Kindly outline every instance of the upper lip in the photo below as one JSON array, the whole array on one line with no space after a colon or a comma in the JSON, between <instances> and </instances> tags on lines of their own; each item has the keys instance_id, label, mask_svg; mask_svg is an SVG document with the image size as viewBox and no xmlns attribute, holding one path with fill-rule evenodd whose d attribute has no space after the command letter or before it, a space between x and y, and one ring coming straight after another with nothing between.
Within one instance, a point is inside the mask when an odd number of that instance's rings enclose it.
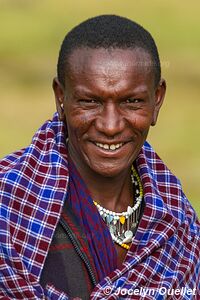
<instances>
[{"instance_id":1,"label":"upper lip","mask_svg":"<svg viewBox=\"0 0 200 300\"><path fill-rule=\"evenodd\" d=\"M122 144L120 143L124 144L128 142L128 140L124 141L98 141L100 140L96 141L95 140L91 141L94 143L105 144L110 145L108 146L115 144L113 145Z\"/></svg>"}]
</instances>

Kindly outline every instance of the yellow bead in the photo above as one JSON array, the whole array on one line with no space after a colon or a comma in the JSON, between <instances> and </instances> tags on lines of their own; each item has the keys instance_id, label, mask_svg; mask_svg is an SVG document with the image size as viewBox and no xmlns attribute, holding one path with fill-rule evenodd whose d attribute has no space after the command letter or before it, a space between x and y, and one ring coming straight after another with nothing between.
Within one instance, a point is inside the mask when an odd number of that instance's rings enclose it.
<instances>
[{"instance_id":1,"label":"yellow bead","mask_svg":"<svg viewBox=\"0 0 200 300\"><path fill-rule=\"evenodd\" d=\"M120 223L123 225L125 222L125 218L126 217L122 216L120 218Z\"/></svg>"},{"instance_id":2,"label":"yellow bead","mask_svg":"<svg viewBox=\"0 0 200 300\"><path fill-rule=\"evenodd\" d=\"M128 249L131 247L126 244L121 244L122 247L128 250Z\"/></svg>"}]
</instances>

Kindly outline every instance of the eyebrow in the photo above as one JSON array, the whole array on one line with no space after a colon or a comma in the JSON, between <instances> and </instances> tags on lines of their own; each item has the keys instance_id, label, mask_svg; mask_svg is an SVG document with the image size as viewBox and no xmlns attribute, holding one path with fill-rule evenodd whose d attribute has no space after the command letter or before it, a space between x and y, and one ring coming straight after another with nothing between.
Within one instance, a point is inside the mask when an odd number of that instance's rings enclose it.
<instances>
[{"instance_id":1,"label":"eyebrow","mask_svg":"<svg viewBox=\"0 0 200 300\"><path fill-rule=\"evenodd\" d=\"M99 99L103 98L98 95L95 95L95 94L88 90L81 89L77 89L73 92L73 96L77 97L81 97L83 94L84 96L85 97Z\"/></svg>"},{"instance_id":2,"label":"eyebrow","mask_svg":"<svg viewBox=\"0 0 200 300\"><path fill-rule=\"evenodd\" d=\"M94 97L97 99L103 98L99 95L94 94L91 90L90 92L90 90L83 87L79 88L78 87L74 90L73 95L76 96L81 96L83 94L88 97ZM136 88L130 91L130 90L124 93L124 94L121 98L123 99L128 97L132 97L137 94L148 94L148 89L144 88L146 87L137 87Z\"/></svg>"}]
</instances>

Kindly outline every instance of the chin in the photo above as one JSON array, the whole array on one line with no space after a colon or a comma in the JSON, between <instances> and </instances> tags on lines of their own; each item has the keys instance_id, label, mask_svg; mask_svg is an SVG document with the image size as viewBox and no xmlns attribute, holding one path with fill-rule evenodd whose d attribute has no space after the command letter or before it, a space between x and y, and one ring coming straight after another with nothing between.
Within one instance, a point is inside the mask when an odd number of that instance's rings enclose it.
<instances>
[{"instance_id":1,"label":"chin","mask_svg":"<svg viewBox=\"0 0 200 300\"><path fill-rule=\"evenodd\" d=\"M117 164L113 162L114 163L107 163L96 166L91 166L89 167L93 170L92 171L101 176L106 177L114 177L121 173L121 172L129 167L129 165L127 164L123 166L120 166L119 163Z\"/></svg>"}]
</instances>

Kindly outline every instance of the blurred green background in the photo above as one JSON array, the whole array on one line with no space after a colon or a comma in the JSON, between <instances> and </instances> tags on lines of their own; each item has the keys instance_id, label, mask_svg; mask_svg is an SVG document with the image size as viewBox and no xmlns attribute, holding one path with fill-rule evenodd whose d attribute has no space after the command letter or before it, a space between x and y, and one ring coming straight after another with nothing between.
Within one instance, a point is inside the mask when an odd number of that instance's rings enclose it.
<instances>
[{"instance_id":1,"label":"blurred green background","mask_svg":"<svg viewBox=\"0 0 200 300\"><path fill-rule=\"evenodd\" d=\"M200 108L199 94L200 90L200 1L160 0L83 0L66 1L62 0L0 0L0 91L1 95L0 118L0 158L10 152L29 144L32 136L37 129L46 119L50 118L55 110L54 99L51 87L52 78L56 75L57 58L60 45L66 33L74 26L87 18L100 14L117 14L128 17L138 22L150 31L156 40L159 50L163 76L167 81L167 91L165 103L161 111L157 126L152 128L149 136L149 140L158 153L172 171L180 178L185 192L200 216L200 174L199 170L200 160L199 152L200 144L199 134L200 128L199 122Z\"/></svg>"}]
</instances>

